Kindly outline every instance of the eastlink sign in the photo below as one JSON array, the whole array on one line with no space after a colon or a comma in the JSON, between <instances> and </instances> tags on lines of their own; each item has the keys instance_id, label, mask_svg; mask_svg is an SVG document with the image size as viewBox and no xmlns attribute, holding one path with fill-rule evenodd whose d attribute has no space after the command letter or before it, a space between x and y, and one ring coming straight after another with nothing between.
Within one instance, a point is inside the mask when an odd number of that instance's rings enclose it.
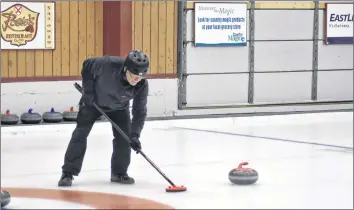
<instances>
[{"instance_id":1,"label":"eastlink sign","mask_svg":"<svg viewBox=\"0 0 354 210\"><path fill-rule=\"evenodd\" d=\"M340 4L342 3L337 4L327 3L326 6L326 40L327 44L353 44L353 18L354 20L353 11L353 4Z\"/></svg>"}]
</instances>

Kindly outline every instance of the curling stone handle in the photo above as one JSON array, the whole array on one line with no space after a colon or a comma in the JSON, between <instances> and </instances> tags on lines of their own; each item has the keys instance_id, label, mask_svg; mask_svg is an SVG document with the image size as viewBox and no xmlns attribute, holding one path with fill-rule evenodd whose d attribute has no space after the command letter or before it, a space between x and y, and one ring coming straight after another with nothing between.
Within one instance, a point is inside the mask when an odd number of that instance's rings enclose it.
<instances>
[{"instance_id":1,"label":"curling stone handle","mask_svg":"<svg viewBox=\"0 0 354 210\"><path fill-rule=\"evenodd\" d=\"M248 165L248 162L241 162L237 168L234 170L241 171L250 171L253 169L249 168L243 168L243 166Z\"/></svg>"},{"instance_id":2,"label":"curling stone handle","mask_svg":"<svg viewBox=\"0 0 354 210\"><path fill-rule=\"evenodd\" d=\"M243 166L248 165L248 162L241 162L238 167L238 169L242 169Z\"/></svg>"}]
</instances>

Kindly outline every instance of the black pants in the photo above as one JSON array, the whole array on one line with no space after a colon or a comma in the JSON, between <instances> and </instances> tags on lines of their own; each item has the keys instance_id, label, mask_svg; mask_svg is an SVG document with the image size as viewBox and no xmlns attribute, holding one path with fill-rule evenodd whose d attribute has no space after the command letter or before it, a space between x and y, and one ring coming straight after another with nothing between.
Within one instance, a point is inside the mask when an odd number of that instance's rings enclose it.
<instances>
[{"instance_id":1,"label":"black pants","mask_svg":"<svg viewBox=\"0 0 354 210\"><path fill-rule=\"evenodd\" d=\"M69 172L76 176L80 173L86 151L87 145L87 138L95 122L101 115L95 107L80 106L77 118L77 124L75 130L74 130L65 154L64 163L62 167L63 172ZM113 152L111 158L111 172L115 174L123 174L127 173L131 158L131 148L129 144L112 125L113 133ZM130 125L131 125L129 109L124 110L119 110L115 111L105 112L110 119L114 122L129 136L130 132Z\"/></svg>"}]
</instances>

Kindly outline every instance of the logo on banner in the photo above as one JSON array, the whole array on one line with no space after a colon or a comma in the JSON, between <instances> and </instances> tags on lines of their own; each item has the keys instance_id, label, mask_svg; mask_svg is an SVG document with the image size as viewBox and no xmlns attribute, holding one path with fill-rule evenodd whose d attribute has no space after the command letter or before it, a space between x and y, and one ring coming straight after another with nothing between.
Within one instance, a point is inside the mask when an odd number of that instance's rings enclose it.
<instances>
[{"instance_id":1,"label":"logo on banner","mask_svg":"<svg viewBox=\"0 0 354 210\"><path fill-rule=\"evenodd\" d=\"M353 4L345 4L339 3L341 4L326 3L326 32L325 36L327 44L353 44L353 21L354 17L353 12Z\"/></svg>"},{"instance_id":2,"label":"logo on banner","mask_svg":"<svg viewBox=\"0 0 354 210\"><path fill-rule=\"evenodd\" d=\"M27 43L33 41L37 34L38 22L39 13L33 11L21 4L16 4L1 12L1 36L3 40L10 43L11 45L18 46L26 45Z\"/></svg>"}]
</instances>

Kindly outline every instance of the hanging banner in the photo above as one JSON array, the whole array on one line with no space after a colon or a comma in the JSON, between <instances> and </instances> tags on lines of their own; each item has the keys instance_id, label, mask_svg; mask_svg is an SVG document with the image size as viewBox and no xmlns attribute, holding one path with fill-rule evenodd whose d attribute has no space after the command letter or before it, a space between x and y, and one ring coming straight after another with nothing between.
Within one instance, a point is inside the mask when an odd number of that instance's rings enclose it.
<instances>
[{"instance_id":1,"label":"hanging banner","mask_svg":"<svg viewBox=\"0 0 354 210\"><path fill-rule=\"evenodd\" d=\"M195 19L194 23L195 29L195 47L202 46L247 46L247 3L201 3L195 2L194 5Z\"/></svg>"},{"instance_id":2,"label":"hanging banner","mask_svg":"<svg viewBox=\"0 0 354 210\"><path fill-rule=\"evenodd\" d=\"M33 50L38 49L55 49L55 20L54 22L55 14L55 2L1 2L1 49L22 50L29 49Z\"/></svg>"},{"instance_id":3,"label":"hanging banner","mask_svg":"<svg viewBox=\"0 0 354 210\"><path fill-rule=\"evenodd\" d=\"M353 4L343 3L336 4L328 3L326 5L326 42L328 44L353 44Z\"/></svg>"}]
</instances>

